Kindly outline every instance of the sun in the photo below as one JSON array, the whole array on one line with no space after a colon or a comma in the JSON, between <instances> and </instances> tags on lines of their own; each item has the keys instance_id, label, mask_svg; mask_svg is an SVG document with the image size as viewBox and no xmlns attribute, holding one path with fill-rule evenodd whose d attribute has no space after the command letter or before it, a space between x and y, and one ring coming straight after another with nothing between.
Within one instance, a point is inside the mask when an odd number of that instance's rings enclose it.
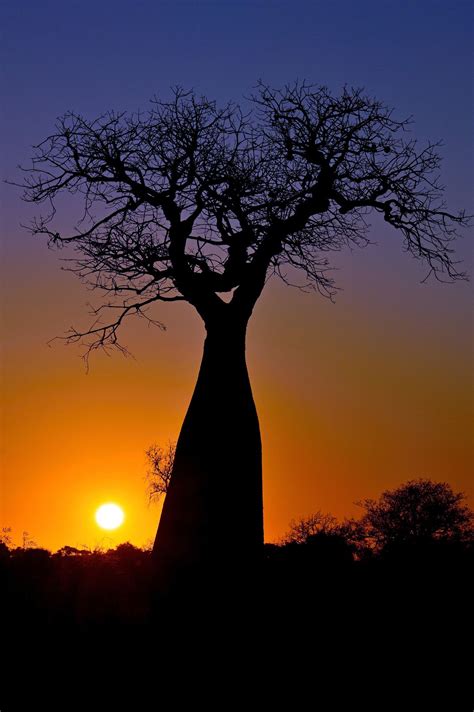
<instances>
[{"instance_id":1,"label":"sun","mask_svg":"<svg viewBox=\"0 0 474 712\"><path fill-rule=\"evenodd\" d=\"M108 530L112 530L118 528L123 522L125 517L124 512L121 507L114 503L104 503L96 510L95 517L96 521L99 527Z\"/></svg>"}]
</instances>

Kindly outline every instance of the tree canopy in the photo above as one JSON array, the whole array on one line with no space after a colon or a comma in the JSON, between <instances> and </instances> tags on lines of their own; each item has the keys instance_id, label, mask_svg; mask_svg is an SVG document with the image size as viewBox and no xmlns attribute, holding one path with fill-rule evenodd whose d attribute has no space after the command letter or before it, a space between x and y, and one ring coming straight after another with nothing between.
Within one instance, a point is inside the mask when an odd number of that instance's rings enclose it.
<instances>
[{"instance_id":1,"label":"tree canopy","mask_svg":"<svg viewBox=\"0 0 474 712\"><path fill-rule=\"evenodd\" d=\"M366 511L361 521L368 538L372 540L377 548L383 548L389 545L422 542L437 540L454 541L472 540L474 533L474 514L464 502L466 496L460 492L456 493L447 482L436 482L421 478L409 481L394 490L385 490L378 500L367 499L360 503Z\"/></svg>"},{"instance_id":2,"label":"tree canopy","mask_svg":"<svg viewBox=\"0 0 474 712\"><path fill-rule=\"evenodd\" d=\"M233 103L221 108L214 102L177 87L170 102L155 98L147 112L132 114L110 112L92 121L71 111L58 120L54 133L37 146L32 166L26 169L25 200L50 205L48 213L34 220L31 231L48 237L51 245L71 247L75 254L67 264L86 283L100 289L106 297L94 313L96 320L86 332L70 331L71 341L86 340L90 348L119 346L118 330L127 315L140 315L161 326L147 311L155 302L188 300L207 323L221 313L248 318L268 276L275 273L290 282L288 270L302 272L302 282L331 297L336 289L327 254L348 245L364 246L368 241L366 215L373 210L402 235L405 251L427 263L429 273L442 280L463 278L453 258L452 242L458 225L466 224L466 215L450 213L444 206L438 174L440 159L436 142L420 148L409 132L410 120L398 120L391 109L357 89L346 89L337 97L326 88L298 82L278 90L260 83L244 109ZM55 224L56 199L65 192L77 197L82 205L82 216L71 233L59 232ZM232 292L228 304L218 295Z\"/></svg>"}]
</instances>

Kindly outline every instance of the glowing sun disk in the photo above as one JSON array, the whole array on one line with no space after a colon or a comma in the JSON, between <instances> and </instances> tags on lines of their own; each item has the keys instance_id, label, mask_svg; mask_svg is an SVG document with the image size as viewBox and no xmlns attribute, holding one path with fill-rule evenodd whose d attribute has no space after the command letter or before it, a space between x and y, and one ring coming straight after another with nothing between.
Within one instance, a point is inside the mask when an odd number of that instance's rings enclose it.
<instances>
[{"instance_id":1,"label":"glowing sun disk","mask_svg":"<svg viewBox=\"0 0 474 712\"><path fill-rule=\"evenodd\" d=\"M117 528L124 522L124 513L121 507L114 503L107 503L102 505L96 510L95 517L98 526L107 530L112 530Z\"/></svg>"}]
</instances>

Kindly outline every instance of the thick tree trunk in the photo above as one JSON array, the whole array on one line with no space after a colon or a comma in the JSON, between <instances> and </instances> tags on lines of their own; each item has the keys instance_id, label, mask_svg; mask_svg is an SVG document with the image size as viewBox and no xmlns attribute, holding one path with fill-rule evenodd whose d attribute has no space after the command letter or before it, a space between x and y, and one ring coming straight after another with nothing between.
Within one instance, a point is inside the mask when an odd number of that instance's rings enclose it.
<instances>
[{"instance_id":1,"label":"thick tree trunk","mask_svg":"<svg viewBox=\"0 0 474 712\"><path fill-rule=\"evenodd\" d=\"M153 551L159 588L169 591L189 586L192 580L213 580L250 570L260 557L263 546L263 521L261 444L258 418L252 394L245 358L246 319L232 317L227 312L226 317L208 323L203 356L196 387L179 436L170 487L166 497Z\"/></svg>"}]
</instances>

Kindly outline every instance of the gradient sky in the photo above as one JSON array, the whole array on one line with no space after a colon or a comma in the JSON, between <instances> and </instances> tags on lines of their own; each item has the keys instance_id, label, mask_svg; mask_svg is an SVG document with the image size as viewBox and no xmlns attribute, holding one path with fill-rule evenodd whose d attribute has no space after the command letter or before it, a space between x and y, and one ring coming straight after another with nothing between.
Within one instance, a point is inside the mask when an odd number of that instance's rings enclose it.
<instances>
[{"instance_id":1,"label":"gradient sky","mask_svg":"<svg viewBox=\"0 0 474 712\"><path fill-rule=\"evenodd\" d=\"M421 139L443 139L443 180L450 209L473 208L473 19L470 1L456 0L306 2L302 0L162 1L25 1L1 3L1 85L2 179L18 179L17 163L28 164L32 146L51 132L56 117L71 109L92 117L110 109L139 109L155 94L166 95L170 85L182 84L223 102L249 93L259 77L276 87L300 77L338 91L345 84L358 86L396 108L398 117L415 116L414 133ZM362 251L337 255L339 295L335 304L271 281L256 309L249 330L248 359L263 436L266 540L277 540L291 520L320 509L342 517L358 513L354 502L420 476L445 481L473 496L471 286L420 283L427 270L402 252L400 236L374 220L371 238L379 244ZM128 541L141 545L154 536L160 509L146 506L144 449L177 436L197 376L204 330L190 307L178 304L157 306L157 316L169 326L165 334L131 322L123 336L136 358L94 356L87 376L77 348L46 341L87 320L87 302L99 299L61 269L58 256L20 228L34 213L13 187L1 184L2 369L2 526L11 526L17 543L26 529L38 544L55 549L62 545L99 544L104 537L92 521L96 506L111 499L125 507L126 524L104 543ZM465 231L457 252L472 275L470 232ZM245 496L236 483L235 497Z\"/></svg>"}]
</instances>

